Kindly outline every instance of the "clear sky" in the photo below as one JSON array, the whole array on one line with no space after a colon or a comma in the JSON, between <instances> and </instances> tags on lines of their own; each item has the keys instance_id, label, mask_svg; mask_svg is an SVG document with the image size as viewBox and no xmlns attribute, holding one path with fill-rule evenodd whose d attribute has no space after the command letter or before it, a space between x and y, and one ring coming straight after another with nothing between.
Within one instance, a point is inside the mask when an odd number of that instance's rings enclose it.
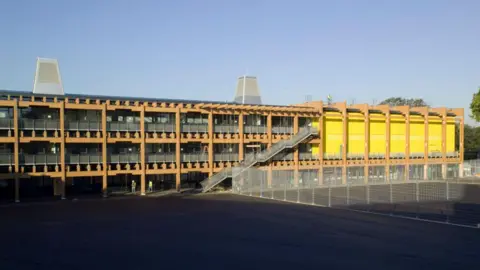
<instances>
[{"instance_id":1,"label":"clear sky","mask_svg":"<svg viewBox=\"0 0 480 270\"><path fill-rule=\"evenodd\" d=\"M236 79L248 70L248 74L258 76L263 102L271 104L289 104L303 102L306 95L312 95L314 99L325 99L330 93L335 101L378 102L390 96L421 97L433 106L463 107L468 108L472 95L480 84L480 0L332 0L328 1L316 0L151 0L2 0L0 4L0 89L31 91L36 57L51 57L59 60L65 92L72 93L217 100L222 101L233 100Z\"/></svg>"}]
</instances>

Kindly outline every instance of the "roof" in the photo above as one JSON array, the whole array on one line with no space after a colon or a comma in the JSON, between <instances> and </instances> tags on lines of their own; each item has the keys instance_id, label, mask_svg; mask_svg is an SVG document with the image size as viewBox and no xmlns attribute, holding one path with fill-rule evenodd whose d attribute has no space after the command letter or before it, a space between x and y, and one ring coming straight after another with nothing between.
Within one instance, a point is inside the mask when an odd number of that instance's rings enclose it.
<instances>
[{"instance_id":1,"label":"roof","mask_svg":"<svg viewBox=\"0 0 480 270\"><path fill-rule=\"evenodd\" d=\"M29 97L33 96L36 97L42 97L64 99L64 98L75 99L77 98L82 99L89 99L93 100L97 99L103 101L109 100L114 101L114 100L127 101L152 102L163 103L161 102L170 103L177 103L198 104L202 104L209 103L216 104L239 105L241 103L234 102L199 100L177 99L170 99L152 98L138 97L116 96L93 95L71 94L66 93L65 95L43 94L36 94L28 91L6 90L0 90L0 100L6 99L9 94L12 97L20 96ZM242 105L250 105L268 107L293 107L295 106L283 105L277 105L241 104ZM309 108L307 105L303 108Z\"/></svg>"}]
</instances>

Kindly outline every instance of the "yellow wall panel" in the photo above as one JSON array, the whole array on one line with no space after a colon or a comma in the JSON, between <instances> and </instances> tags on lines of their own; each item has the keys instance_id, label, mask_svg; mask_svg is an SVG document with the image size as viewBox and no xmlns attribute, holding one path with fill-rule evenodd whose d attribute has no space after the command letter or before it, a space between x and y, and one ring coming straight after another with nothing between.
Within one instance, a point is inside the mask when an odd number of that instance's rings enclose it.
<instances>
[{"instance_id":1,"label":"yellow wall panel","mask_svg":"<svg viewBox=\"0 0 480 270\"><path fill-rule=\"evenodd\" d=\"M312 127L317 128L318 130L319 126L319 118L313 118L312 121Z\"/></svg>"},{"instance_id":2,"label":"yellow wall panel","mask_svg":"<svg viewBox=\"0 0 480 270\"><path fill-rule=\"evenodd\" d=\"M410 116L410 153L424 153L425 134L425 130L424 119L420 116Z\"/></svg>"},{"instance_id":3,"label":"yellow wall panel","mask_svg":"<svg viewBox=\"0 0 480 270\"><path fill-rule=\"evenodd\" d=\"M446 143L446 152L454 152L455 150L455 122L454 118L449 118L448 120L447 118Z\"/></svg>"},{"instance_id":4,"label":"yellow wall panel","mask_svg":"<svg viewBox=\"0 0 480 270\"><path fill-rule=\"evenodd\" d=\"M442 120L437 118L429 118L428 129L428 151L429 153L436 152L442 152Z\"/></svg>"},{"instance_id":5,"label":"yellow wall panel","mask_svg":"<svg viewBox=\"0 0 480 270\"><path fill-rule=\"evenodd\" d=\"M399 153L405 153L406 139L406 127L405 120L399 119L392 119L390 122L390 153L396 154Z\"/></svg>"},{"instance_id":6,"label":"yellow wall panel","mask_svg":"<svg viewBox=\"0 0 480 270\"><path fill-rule=\"evenodd\" d=\"M312 149L311 147L312 152L311 150L312 155L316 156L320 154L319 151L319 145L317 144L312 144Z\"/></svg>"},{"instance_id":7,"label":"yellow wall panel","mask_svg":"<svg viewBox=\"0 0 480 270\"><path fill-rule=\"evenodd\" d=\"M323 135L323 145L324 153L331 154L342 154L343 132L343 125L342 121L341 114L326 114L324 120Z\"/></svg>"},{"instance_id":8,"label":"yellow wall panel","mask_svg":"<svg viewBox=\"0 0 480 270\"><path fill-rule=\"evenodd\" d=\"M350 113L348 117L348 125L347 148L347 153L354 154L364 154L365 136L365 123L363 119L363 114L354 114Z\"/></svg>"},{"instance_id":9,"label":"yellow wall panel","mask_svg":"<svg viewBox=\"0 0 480 270\"><path fill-rule=\"evenodd\" d=\"M369 140L369 153L381 153L385 154L386 146L386 127L385 118L381 119L378 119L380 115L375 115L375 118L370 118L369 129L370 129Z\"/></svg>"}]
</instances>

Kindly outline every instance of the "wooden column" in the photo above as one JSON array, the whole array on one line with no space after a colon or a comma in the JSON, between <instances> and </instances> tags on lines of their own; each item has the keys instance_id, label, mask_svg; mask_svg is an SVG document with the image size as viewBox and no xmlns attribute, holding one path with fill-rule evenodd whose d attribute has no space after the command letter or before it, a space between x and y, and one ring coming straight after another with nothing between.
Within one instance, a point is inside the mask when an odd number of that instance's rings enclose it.
<instances>
[{"instance_id":1,"label":"wooden column","mask_svg":"<svg viewBox=\"0 0 480 270\"><path fill-rule=\"evenodd\" d=\"M429 112L428 108L425 108L423 113L424 117L424 131L425 135L424 142L424 179L427 180L428 178L428 171L429 151L428 147L429 143Z\"/></svg>"},{"instance_id":2,"label":"wooden column","mask_svg":"<svg viewBox=\"0 0 480 270\"><path fill-rule=\"evenodd\" d=\"M208 137L209 135L208 142L208 159L209 173L209 177L213 175L214 164L213 145L213 139L214 135L213 133L214 129L213 124L213 113L211 110L208 115Z\"/></svg>"},{"instance_id":3,"label":"wooden column","mask_svg":"<svg viewBox=\"0 0 480 270\"><path fill-rule=\"evenodd\" d=\"M102 189L103 197L107 197L108 195L108 166L107 159L108 161L107 152L107 103L105 103L104 105L103 103L102 114L102 166L103 170L102 177Z\"/></svg>"},{"instance_id":4,"label":"wooden column","mask_svg":"<svg viewBox=\"0 0 480 270\"><path fill-rule=\"evenodd\" d=\"M178 105L176 112L175 118L176 138L176 170L177 168L176 175L176 190L178 191L180 190L181 182L181 120L181 111L179 106Z\"/></svg>"},{"instance_id":5,"label":"wooden column","mask_svg":"<svg viewBox=\"0 0 480 270\"><path fill-rule=\"evenodd\" d=\"M406 106L404 113L406 130L405 134L406 138L405 139L405 181L409 181L410 163L410 107Z\"/></svg>"},{"instance_id":6,"label":"wooden column","mask_svg":"<svg viewBox=\"0 0 480 270\"><path fill-rule=\"evenodd\" d=\"M386 127L385 136L386 143L385 154L385 163L386 161L385 170L385 178L387 183L391 182L390 181L390 129L391 131L390 122L390 116L391 118L390 112L390 108L385 109L385 123Z\"/></svg>"},{"instance_id":7,"label":"wooden column","mask_svg":"<svg viewBox=\"0 0 480 270\"><path fill-rule=\"evenodd\" d=\"M65 151L65 116L64 118L65 110L65 101L61 101L60 106L60 136L61 140L60 147L60 151L61 173L61 180L60 184L61 190L61 198L65 200L66 194L66 178Z\"/></svg>"},{"instance_id":8,"label":"wooden column","mask_svg":"<svg viewBox=\"0 0 480 270\"><path fill-rule=\"evenodd\" d=\"M343 129L342 150L342 159L343 163L342 176L342 184L346 184L347 182L347 155L348 125L348 115L346 103L345 101L342 108L342 117Z\"/></svg>"},{"instance_id":9,"label":"wooden column","mask_svg":"<svg viewBox=\"0 0 480 270\"><path fill-rule=\"evenodd\" d=\"M294 176L295 186L299 185L298 184L299 178L299 145L296 145L298 146L294 148ZM295 115L294 117L293 126L293 130L294 134L297 134L299 131L299 119L298 115Z\"/></svg>"},{"instance_id":10,"label":"wooden column","mask_svg":"<svg viewBox=\"0 0 480 270\"><path fill-rule=\"evenodd\" d=\"M238 123L239 127L239 161L242 161L244 158L244 115L241 111L238 117L239 117Z\"/></svg>"},{"instance_id":11,"label":"wooden column","mask_svg":"<svg viewBox=\"0 0 480 270\"><path fill-rule=\"evenodd\" d=\"M20 170L19 159L19 129L18 122L19 124L18 100L14 99L13 111L14 137L14 192L14 196L15 202L20 202L20 179L19 174Z\"/></svg>"},{"instance_id":12,"label":"wooden column","mask_svg":"<svg viewBox=\"0 0 480 270\"><path fill-rule=\"evenodd\" d=\"M272 114L270 111L267 116L267 135L268 141L267 146L269 149L272 145L273 136L272 135ZM267 179L267 186L270 187L271 187L272 181L272 169L273 165L272 161L270 161L268 166Z\"/></svg>"},{"instance_id":13,"label":"wooden column","mask_svg":"<svg viewBox=\"0 0 480 270\"><path fill-rule=\"evenodd\" d=\"M146 185L146 154L145 147L146 149L145 140L145 105L141 105L140 118L140 135L141 139L140 152L141 157L140 158L141 162L140 166L141 172L140 187L141 195L145 195Z\"/></svg>"},{"instance_id":14,"label":"wooden column","mask_svg":"<svg viewBox=\"0 0 480 270\"><path fill-rule=\"evenodd\" d=\"M364 107L364 126L365 124L364 130L365 128L364 135L364 139L365 143L364 150L364 165L365 163L364 170L364 183L366 184L368 183L369 175L369 151L370 131L369 111L369 107L367 103Z\"/></svg>"}]
</instances>

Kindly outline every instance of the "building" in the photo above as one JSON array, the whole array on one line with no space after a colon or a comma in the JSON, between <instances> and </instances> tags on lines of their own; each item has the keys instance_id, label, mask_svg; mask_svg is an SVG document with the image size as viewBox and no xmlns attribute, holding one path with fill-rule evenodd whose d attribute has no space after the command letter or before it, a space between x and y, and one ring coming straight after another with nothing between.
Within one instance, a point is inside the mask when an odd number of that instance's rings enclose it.
<instances>
[{"instance_id":1,"label":"building","mask_svg":"<svg viewBox=\"0 0 480 270\"><path fill-rule=\"evenodd\" d=\"M307 128L316 130L317 135L297 141L292 149L266 157L260 167L267 172L267 183L278 174L290 174L295 184L305 173L324 181L333 178L344 184L357 179L382 178L386 181L406 181L436 177L453 177L463 172L458 167L463 161L463 135L464 109L398 107L359 105L348 106L344 103L324 104L320 101L288 106L279 106L200 101L35 93L15 91L0 91L0 177L3 181L3 196L10 196L18 202L23 195L42 190L49 194L64 197L84 186L105 194L111 188L127 188L133 180L137 183L139 194L145 194L148 182L152 181L157 189L179 189L183 187L197 187L199 182L227 168L235 167L247 154L267 149ZM460 138L455 138L457 124Z\"/></svg>"}]
</instances>

